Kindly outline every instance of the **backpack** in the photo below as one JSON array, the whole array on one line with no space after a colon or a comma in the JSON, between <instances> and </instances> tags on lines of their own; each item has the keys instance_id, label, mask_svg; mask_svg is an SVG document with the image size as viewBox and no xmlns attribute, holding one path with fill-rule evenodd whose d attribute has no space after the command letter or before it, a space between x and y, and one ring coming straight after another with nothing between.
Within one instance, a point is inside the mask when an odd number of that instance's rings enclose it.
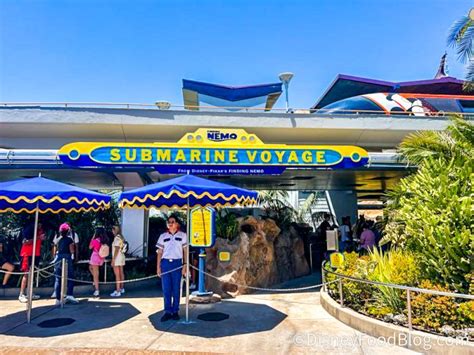
<instances>
[{"instance_id":1,"label":"backpack","mask_svg":"<svg viewBox=\"0 0 474 355\"><path fill-rule=\"evenodd\" d=\"M109 256L110 252L110 249L108 245L106 244L102 244L100 248L98 253L101 258L105 258Z\"/></svg>"},{"instance_id":2,"label":"backpack","mask_svg":"<svg viewBox=\"0 0 474 355\"><path fill-rule=\"evenodd\" d=\"M122 240L120 251L121 253L126 254L129 250L129 244L126 240Z\"/></svg>"}]
</instances>

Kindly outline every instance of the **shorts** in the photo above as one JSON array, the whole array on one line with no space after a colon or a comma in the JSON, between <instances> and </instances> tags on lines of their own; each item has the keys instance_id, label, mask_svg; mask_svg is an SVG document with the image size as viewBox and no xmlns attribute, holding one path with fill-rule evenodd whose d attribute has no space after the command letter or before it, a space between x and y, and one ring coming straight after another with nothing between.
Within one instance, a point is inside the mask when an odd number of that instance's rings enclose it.
<instances>
[{"instance_id":1,"label":"shorts","mask_svg":"<svg viewBox=\"0 0 474 355\"><path fill-rule=\"evenodd\" d=\"M0 254L0 269L4 264L8 263L11 264L11 262L4 257L4 256Z\"/></svg>"},{"instance_id":2,"label":"shorts","mask_svg":"<svg viewBox=\"0 0 474 355\"><path fill-rule=\"evenodd\" d=\"M23 272L28 272L30 269L32 258L31 256L23 256L22 258L20 271L21 270ZM39 265L39 256L35 257L35 266L38 267Z\"/></svg>"},{"instance_id":3,"label":"shorts","mask_svg":"<svg viewBox=\"0 0 474 355\"><path fill-rule=\"evenodd\" d=\"M91 256L89 263L91 265L98 266L102 266L104 262L104 258L100 257L99 253L94 251Z\"/></svg>"},{"instance_id":4,"label":"shorts","mask_svg":"<svg viewBox=\"0 0 474 355\"><path fill-rule=\"evenodd\" d=\"M125 264L125 255L123 253L119 253L115 258L115 264L111 266L124 266Z\"/></svg>"}]
</instances>

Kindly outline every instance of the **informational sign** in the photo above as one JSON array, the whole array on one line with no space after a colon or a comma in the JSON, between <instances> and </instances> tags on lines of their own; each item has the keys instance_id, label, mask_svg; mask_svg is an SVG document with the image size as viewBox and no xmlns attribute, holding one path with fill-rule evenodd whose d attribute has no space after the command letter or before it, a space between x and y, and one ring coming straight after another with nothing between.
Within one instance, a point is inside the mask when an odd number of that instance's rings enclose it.
<instances>
[{"instance_id":1,"label":"informational sign","mask_svg":"<svg viewBox=\"0 0 474 355\"><path fill-rule=\"evenodd\" d=\"M80 142L67 144L60 149L58 153L60 159L64 164L86 168L97 167L152 167L161 173L217 175L221 174L225 175L280 174L287 168L351 168L363 166L368 163L368 153L362 148L354 146L308 145L264 144L256 135L247 133L244 129L205 129L201 128L192 133L188 133L176 143L157 143Z\"/></svg>"},{"instance_id":2,"label":"informational sign","mask_svg":"<svg viewBox=\"0 0 474 355\"><path fill-rule=\"evenodd\" d=\"M215 219L215 212L213 208L207 207L197 207L192 209L190 215L190 228L191 226L190 235L190 245L194 247L199 247L203 248L212 247L215 241L215 227L214 223Z\"/></svg>"},{"instance_id":3,"label":"informational sign","mask_svg":"<svg viewBox=\"0 0 474 355\"><path fill-rule=\"evenodd\" d=\"M221 262L227 263L231 261L231 253L229 251L225 250L221 250L219 251L218 252L218 260Z\"/></svg>"},{"instance_id":4,"label":"informational sign","mask_svg":"<svg viewBox=\"0 0 474 355\"><path fill-rule=\"evenodd\" d=\"M338 237L337 230L328 230L326 231L327 249L329 251L334 251L338 250Z\"/></svg>"},{"instance_id":5,"label":"informational sign","mask_svg":"<svg viewBox=\"0 0 474 355\"><path fill-rule=\"evenodd\" d=\"M345 259L343 254L339 252L334 252L330 254L330 266L333 268L339 268L343 266L344 264Z\"/></svg>"}]
</instances>

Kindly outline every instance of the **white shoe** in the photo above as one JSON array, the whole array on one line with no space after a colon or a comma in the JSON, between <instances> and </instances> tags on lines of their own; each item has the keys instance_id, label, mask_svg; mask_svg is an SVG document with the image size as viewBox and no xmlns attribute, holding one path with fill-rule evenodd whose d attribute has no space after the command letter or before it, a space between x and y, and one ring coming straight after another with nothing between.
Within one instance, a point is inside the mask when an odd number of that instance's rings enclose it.
<instances>
[{"instance_id":1,"label":"white shoe","mask_svg":"<svg viewBox=\"0 0 474 355\"><path fill-rule=\"evenodd\" d=\"M55 291L51 294L50 298L56 298L56 292Z\"/></svg>"},{"instance_id":2,"label":"white shoe","mask_svg":"<svg viewBox=\"0 0 474 355\"><path fill-rule=\"evenodd\" d=\"M197 288L196 284L192 283L190 285L190 290L195 290Z\"/></svg>"},{"instance_id":3,"label":"white shoe","mask_svg":"<svg viewBox=\"0 0 474 355\"><path fill-rule=\"evenodd\" d=\"M109 295L112 297L119 297L121 296L121 292L115 290L114 292Z\"/></svg>"},{"instance_id":4,"label":"white shoe","mask_svg":"<svg viewBox=\"0 0 474 355\"><path fill-rule=\"evenodd\" d=\"M65 302L67 303L74 304L78 304L79 302L74 296L70 295L69 295L65 297Z\"/></svg>"},{"instance_id":5,"label":"white shoe","mask_svg":"<svg viewBox=\"0 0 474 355\"><path fill-rule=\"evenodd\" d=\"M123 287L120 291L121 294L124 294L125 293L125 289Z\"/></svg>"},{"instance_id":6,"label":"white shoe","mask_svg":"<svg viewBox=\"0 0 474 355\"><path fill-rule=\"evenodd\" d=\"M99 293L100 295L99 290L95 290L93 294L93 297L99 297Z\"/></svg>"},{"instance_id":7,"label":"white shoe","mask_svg":"<svg viewBox=\"0 0 474 355\"><path fill-rule=\"evenodd\" d=\"M20 294L18 298L21 303L27 303L28 301L28 299L26 295L22 294Z\"/></svg>"}]
</instances>

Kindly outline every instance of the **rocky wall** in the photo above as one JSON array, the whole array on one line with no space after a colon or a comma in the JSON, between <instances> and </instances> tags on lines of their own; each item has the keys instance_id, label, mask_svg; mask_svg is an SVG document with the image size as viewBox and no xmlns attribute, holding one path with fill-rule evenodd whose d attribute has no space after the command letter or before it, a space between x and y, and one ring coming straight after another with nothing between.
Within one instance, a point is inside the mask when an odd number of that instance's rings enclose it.
<instances>
[{"instance_id":1,"label":"rocky wall","mask_svg":"<svg viewBox=\"0 0 474 355\"><path fill-rule=\"evenodd\" d=\"M231 241L218 237L214 246L206 250L206 271L219 279L217 280L206 276L206 288L224 297L234 297L239 294L249 293L253 290L231 284L261 287L268 287L309 273L309 267L304 255L304 244L302 239L293 228L282 232L273 220L269 219L262 220L251 217L239 218L240 231L239 235ZM218 251L228 251L231 255L230 261L226 262L218 261Z\"/></svg>"}]
</instances>

